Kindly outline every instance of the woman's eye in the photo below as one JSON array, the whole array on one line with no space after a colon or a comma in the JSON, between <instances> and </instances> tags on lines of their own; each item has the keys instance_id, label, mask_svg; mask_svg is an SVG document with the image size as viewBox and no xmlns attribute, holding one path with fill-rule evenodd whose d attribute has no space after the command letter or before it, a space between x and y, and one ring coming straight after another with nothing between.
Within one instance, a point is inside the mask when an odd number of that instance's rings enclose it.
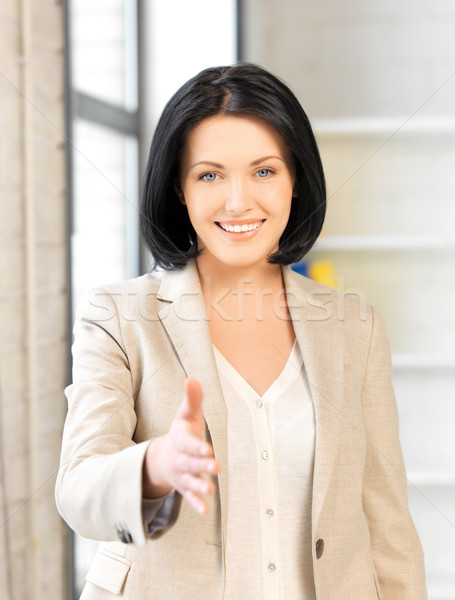
<instances>
[{"instance_id":1,"label":"woman's eye","mask_svg":"<svg viewBox=\"0 0 455 600\"><path fill-rule=\"evenodd\" d=\"M257 175L261 178L264 178L268 176L268 175L273 172L269 169L264 168L257 171Z\"/></svg>"},{"instance_id":2,"label":"woman's eye","mask_svg":"<svg viewBox=\"0 0 455 600\"><path fill-rule=\"evenodd\" d=\"M216 173L210 172L211 173L205 173L199 178L207 181L215 181L217 177Z\"/></svg>"}]
</instances>

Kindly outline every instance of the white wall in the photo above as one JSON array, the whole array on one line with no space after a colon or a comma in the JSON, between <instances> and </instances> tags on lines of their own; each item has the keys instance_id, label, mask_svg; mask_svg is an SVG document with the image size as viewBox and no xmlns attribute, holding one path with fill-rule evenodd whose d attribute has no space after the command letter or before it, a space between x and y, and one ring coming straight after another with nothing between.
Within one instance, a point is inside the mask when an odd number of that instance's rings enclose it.
<instances>
[{"instance_id":1,"label":"white wall","mask_svg":"<svg viewBox=\"0 0 455 600\"><path fill-rule=\"evenodd\" d=\"M245 58L262 64L283 77L294 89L311 117L370 116L401 116L408 117L422 105L421 114L453 115L453 101L455 90L454 62L455 48L455 4L449 0L384 0L378 3L371 0L319 0L245 0Z\"/></svg>"}]
</instances>

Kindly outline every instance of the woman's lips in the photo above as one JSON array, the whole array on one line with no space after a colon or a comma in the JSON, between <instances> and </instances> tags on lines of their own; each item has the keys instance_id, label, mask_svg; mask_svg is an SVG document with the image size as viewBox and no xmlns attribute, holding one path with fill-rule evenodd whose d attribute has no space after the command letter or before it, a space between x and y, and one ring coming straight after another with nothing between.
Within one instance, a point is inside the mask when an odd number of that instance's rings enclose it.
<instances>
[{"instance_id":1,"label":"woman's lips","mask_svg":"<svg viewBox=\"0 0 455 600\"><path fill-rule=\"evenodd\" d=\"M215 222L219 229L220 229L226 234L236 237L242 238L247 237L251 237L251 234L253 234L260 229L265 220L266 219L253 220L251 219L247 221L225 221Z\"/></svg>"}]
</instances>

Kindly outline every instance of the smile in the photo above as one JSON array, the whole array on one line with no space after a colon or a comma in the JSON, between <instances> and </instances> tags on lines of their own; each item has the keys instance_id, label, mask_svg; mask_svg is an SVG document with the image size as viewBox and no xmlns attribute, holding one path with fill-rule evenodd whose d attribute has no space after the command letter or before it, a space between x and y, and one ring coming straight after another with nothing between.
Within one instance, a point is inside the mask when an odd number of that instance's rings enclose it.
<instances>
[{"instance_id":1,"label":"smile","mask_svg":"<svg viewBox=\"0 0 455 600\"><path fill-rule=\"evenodd\" d=\"M216 222L219 227L225 231L233 233L241 233L253 231L260 227L265 220L261 220L254 223L244 224L241 225L237 224L232 224Z\"/></svg>"}]
</instances>

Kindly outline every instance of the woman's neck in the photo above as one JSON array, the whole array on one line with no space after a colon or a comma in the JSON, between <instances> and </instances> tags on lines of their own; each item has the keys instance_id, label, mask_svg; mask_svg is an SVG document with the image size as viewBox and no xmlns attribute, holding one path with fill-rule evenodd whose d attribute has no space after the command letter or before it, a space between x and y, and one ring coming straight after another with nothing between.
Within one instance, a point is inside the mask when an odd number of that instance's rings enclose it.
<instances>
[{"instance_id":1,"label":"woman's neck","mask_svg":"<svg viewBox=\"0 0 455 600\"><path fill-rule=\"evenodd\" d=\"M267 263L258 265L238 266L232 266L220 262L206 261L201 255L197 260L197 266L202 289L203 291L209 287L213 290L219 290L223 289L238 290L244 289L246 285L258 290L272 289L274 291L278 291L283 289L283 281L281 267L280 265Z\"/></svg>"},{"instance_id":2,"label":"woman's neck","mask_svg":"<svg viewBox=\"0 0 455 600\"><path fill-rule=\"evenodd\" d=\"M229 321L249 321L262 320L266 314L274 314L282 318L287 319L288 311L281 266L268 263L262 267L249 266L245 267L235 267L221 263L215 266L212 262L204 261L199 257L197 262L200 281L209 320L215 315Z\"/></svg>"}]
</instances>

